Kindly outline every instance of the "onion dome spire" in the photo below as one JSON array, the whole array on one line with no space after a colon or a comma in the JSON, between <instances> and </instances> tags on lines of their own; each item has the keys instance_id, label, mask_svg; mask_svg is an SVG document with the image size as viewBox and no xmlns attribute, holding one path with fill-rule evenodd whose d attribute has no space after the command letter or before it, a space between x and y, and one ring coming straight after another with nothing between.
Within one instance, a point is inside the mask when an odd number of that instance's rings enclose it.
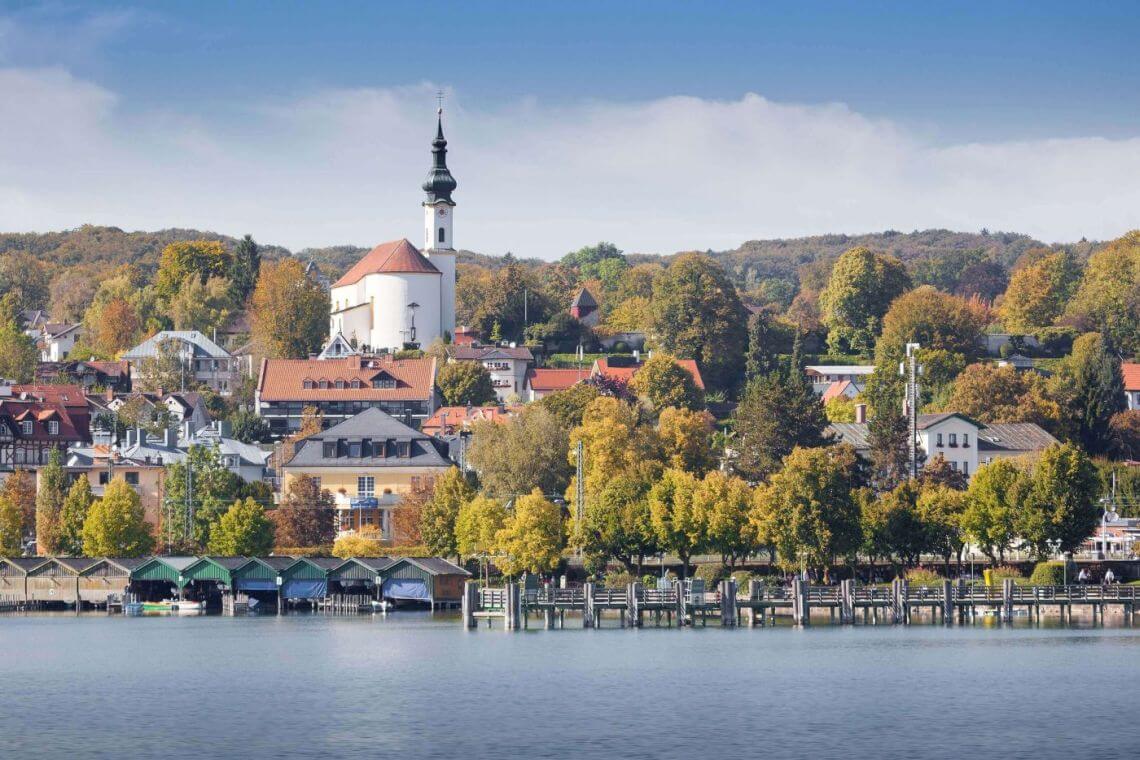
<instances>
[{"instance_id":1,"label":"onion dome spire","mask_svg":"<svg viewBox=\"0 0 1140 760\"><path fill-rule=\"evenodd\" d=\"M433 162L426 179L422 186L427 195L426 202L430 204L441 200L452 203L451 194L457 187L457 182L451 174L446 165L447 142L444 136L442 128L442 105L437 109L437 134L432 143Z\"/></svg>"}]
</instances>

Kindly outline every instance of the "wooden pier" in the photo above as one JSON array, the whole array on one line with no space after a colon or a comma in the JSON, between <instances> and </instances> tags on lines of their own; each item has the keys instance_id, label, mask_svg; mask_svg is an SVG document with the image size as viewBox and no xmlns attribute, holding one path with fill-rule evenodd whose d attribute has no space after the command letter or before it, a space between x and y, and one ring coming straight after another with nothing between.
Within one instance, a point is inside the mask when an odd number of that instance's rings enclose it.
<instances>
[{"instance_id":1,"label":"wooden pier","mask_svg":"<svg viewBox=\"0 0 1140 760\"><path fill-rule=\"evenodd\" d=\"M971 622L982 616L1008 623L1021 616L1040 623L1043 610L1055 611L1063 621L1071 621L1074 610L1091 613L1093 623L1105 621L1106 612L1115 607L1122 613L1125 624L1130 624L1140 598L1140 587L1113 585L1021 586L1006 578L1001 586L982 586L944 581L938 586L910 586L906 580L896 580L889 586L858 586L851 579L834 586L814 586L796 579L790 587L770 587L752 580L745 594L738 594L735 580L723 580L715 591L707 592L699 581L675 582L654 589L635 581L624 588L605 588L589 582L577 587L545 586L527 591L516 582L499 587L483 587L471 580L465 584L462 605L463 626L474 629L480 620L502 620L505 630L528 629L532 615L547 629L564 628L566 612L580 617L582 628L601 628L605 616L616 617L619 627L641 627L650 619L654 625L680 626L707 625L710 618L724 627L774 625L777 615L789 617L796 626L807 626L825 613L832 624L911 624L915 618L946 624Z\"/></svg>"}]
</instances>

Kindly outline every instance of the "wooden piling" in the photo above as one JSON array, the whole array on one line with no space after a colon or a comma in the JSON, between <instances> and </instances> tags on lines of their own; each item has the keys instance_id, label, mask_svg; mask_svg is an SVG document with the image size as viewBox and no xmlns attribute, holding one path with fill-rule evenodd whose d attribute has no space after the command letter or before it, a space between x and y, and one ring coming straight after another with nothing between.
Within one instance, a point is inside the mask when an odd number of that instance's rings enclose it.
<instances>
[{"instance_id":1,"label":"wooden piling","mask_svg":"<svg viewBox=\"0 0 1140 760\"><path fill-rule=\"evenodd\" d=\"M942 622L946 625L952 625L954 616L954 587L950 580L947 579L943 581L942 588L943 597L942 602Z\"/></svg>"},{"instance_id":2,"label":"wooden piling","mask_svg":"<svg viewBox=\"0 0 1140 760\"><path fill-rule=\"evenodd\" d=\"M594 612L594 596L595 584L592 582L587 582L583 584L583 628L589 628L594 627L595 621Z\"/></svg>"},{"instance_id":3,"label":"wooden piling","mask_svg":"<svg viewBox=\"0 0 1140 760\"><path fill-rule=\"evenodd\" d=\"M465 581L461 608L464 627L470 629L477 626L475 614L478 606L478 587L475 581Z\"/></svg>"},{"instance_id":4,"label":"wooden piling","mask_svg":"<svg viewBox=\"0 0 1140 760\"><path fill-rule=\"evenodd\" d=\"M732 578L720 581L720 614L722 627L734 627L736 624L736 593L737 587L736 580Z\"/></svg>"},{"instance_id":5,"label":"wooden piling","mask_svg":"<svg viewBox=\"0 0 1140 760\"><path fill-rule=\"evenodd\" d=\"M1002 586L1002 606L1001 619L1005 622L1012 622L1013 614L1013 590L1014 582L1012 578L1004 578Z\"/></svg>"}]
</instances>

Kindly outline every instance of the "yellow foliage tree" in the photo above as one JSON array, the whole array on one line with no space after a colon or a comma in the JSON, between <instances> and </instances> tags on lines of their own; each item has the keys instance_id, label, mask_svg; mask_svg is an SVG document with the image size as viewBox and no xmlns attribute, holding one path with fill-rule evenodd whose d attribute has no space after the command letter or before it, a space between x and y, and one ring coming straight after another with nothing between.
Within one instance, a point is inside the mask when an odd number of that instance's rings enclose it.
<instances>
[{"instance_id":1,"label":"yellow foliage tree","mask_svg":"<svg viewBox=\"0 0 1140 760\"><path fill-rule=\"evenodd\" d=\"M498 531L496 538L498 552L502 557L499 564L503 572L513 576L523 572L536 573L549 572L556 568L560 559L565 536L560 509L544 497L539 489L535 489L529 494L518 498L515 502L513 513L507 518L503 528Z\"/></svg>"}]
</instances>

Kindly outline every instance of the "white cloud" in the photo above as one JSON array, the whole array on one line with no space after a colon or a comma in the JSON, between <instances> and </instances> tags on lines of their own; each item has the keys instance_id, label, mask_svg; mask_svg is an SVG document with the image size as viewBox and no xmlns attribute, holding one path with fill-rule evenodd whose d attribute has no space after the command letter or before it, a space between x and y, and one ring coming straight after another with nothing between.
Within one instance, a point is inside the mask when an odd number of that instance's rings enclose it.
<instances>
[{"instance_id":1,"label":"white cloud","mask_svg":"<svg viewBox=\"0 0 1140 760\"><path fill-rule=\"evenodd\" d=\"M681 96L640 103L592 102L553 106L530 100L490 109L466 102L458 92L449 97L445 125L450 144L449 163L459 182L456 233L459 245L484 252L554 257L583 244L606 238L628 251L670 252L690 248L731 248L748 239L933 227L1021 231L1049 241L1112 237L1140 224L1140 141L1096 138L948 145L936 144L887 121L871 119L838 104L808 105L775 103L753 94L728 102ZM87 222L141 229L181 226L244 234L295 248L341 243L367 244L404 235L419 243L421 183L428 167L435 87L430 82L401 88L328 90L217 111L186 103L139 116L128 112L117 95L57 68L0 68L0 230L66 229Z\"/></svg>"}]
</instances>

